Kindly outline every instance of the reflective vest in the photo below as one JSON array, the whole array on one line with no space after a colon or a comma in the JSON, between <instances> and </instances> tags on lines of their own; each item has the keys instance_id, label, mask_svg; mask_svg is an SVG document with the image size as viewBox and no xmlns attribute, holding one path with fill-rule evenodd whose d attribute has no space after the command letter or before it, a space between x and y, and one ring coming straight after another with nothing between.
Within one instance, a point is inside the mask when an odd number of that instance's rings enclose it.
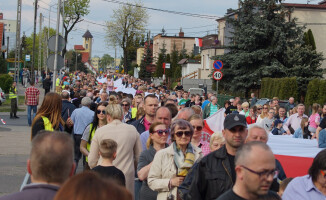
<instances>
[{"instance_id":1,"label":"reflective vest","mask_svg":"<svg viewBox=\"0 0 326 200\"><path fill-rule=\"evenodd\" d=\"M56 81L56 86L59 86L60 84L60 78L57 78Z\"/></svg>"},{"instance_id":2,"label":"reflective vest","mask_svg":"<svg viewBox=\"0 0 326 200\"><path fill-rule=\"evenodd\" d=\"M44 126L45 130L50 131L54 131L54 130L50 121L47 117L42 116L43 122L44 122Z\"/></svg>"},{"instance_id":3,"label":"reflective vest","mask_svg":"<svg viewBox=\"0 0 326 200\"><path fill-rule=\"evenodd\" d=\"M9 99L12 99L17 98L17 94L16 96L17 92L16 88L14 88L14 92L12 87L11 86L9 94Z\"/></svg>"},{"instance_id":4,"label":"reflective vest","mask_svg":"<svg viewBox=\"0 0 326 200\"><path fill-rule=\"evenodd\" d=\"M137 109L138 108L134 107L132 108L131 109L132 119L136 118L137 113Z\"/></svg>"},{"instance_id":5,"label":"reflective vest","mask_svg":"<svg viewBox=\"0 0 326 200\"><path fill-rule=\"evenodd\" d=\"M95 129L91 132L90 133L89 138L89 142L88 140L86 148L89 153L90 151L90 146L92 139L93 138L95 133ZM91 131L93 126L93 123L91 123L90 126L90 130L89 131ZM88 157L86 157L86 162L88 162Z\"/></svg>"}]
</instances>

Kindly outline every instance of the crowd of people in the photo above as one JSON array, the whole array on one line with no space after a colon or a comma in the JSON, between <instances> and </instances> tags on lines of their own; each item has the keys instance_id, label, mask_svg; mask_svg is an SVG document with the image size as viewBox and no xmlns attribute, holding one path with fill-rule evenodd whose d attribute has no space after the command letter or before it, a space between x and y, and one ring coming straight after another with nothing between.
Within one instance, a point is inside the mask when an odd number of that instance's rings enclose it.
<instances>
[{"instance_id":1,"label":"crowd of people","mask_svg":"<svg viewBox=\"0 0 326 200\"><path fill-rule=\"evenodd\" d=\"M111 73L98 77L80 72L59 74L54 92L45 91L45 96L40 108L36 111L39 100L39 92L31 81L31 87L26 89L25 97L29 115L28 122L31 127L32 150L27 165L32 184L26 185L21 192L2 197L0 200L15 199L78 199L84 200L93 199L127 199L144 200L157 199L161 200L194 199L228 199L232 200L243 199L326 199L326 150L322 150L314 159L307 176L292 179L287 177L280 162L275 157L267 143L270 133L278 135L292 135L297 138L318 139L320 148L326 148L326 117L326 104L320 116L320 106L315 103L312 107L312 112L309 118L304 114L305 108L303 104L296 105L292 97L284 107L278 106L279 100L275 97L270 103L263 105L255 105L257 100L253 93L251 103L236 97L224 102L223 106L219 106L217 96L209 93L203 97L198 94L188 94L180 83L171 91L164 83L160 86L126 75ZM212 134L206 133L204 120L218 113L223 109L224 121L216 122L223 124L224 130ZM115 81L121 80L122 87L134 92L116 91ZM81 160L83 168L80 174L76 170ZM34 115L29 114L34 109Z\"/></svg>"}]
</instances>

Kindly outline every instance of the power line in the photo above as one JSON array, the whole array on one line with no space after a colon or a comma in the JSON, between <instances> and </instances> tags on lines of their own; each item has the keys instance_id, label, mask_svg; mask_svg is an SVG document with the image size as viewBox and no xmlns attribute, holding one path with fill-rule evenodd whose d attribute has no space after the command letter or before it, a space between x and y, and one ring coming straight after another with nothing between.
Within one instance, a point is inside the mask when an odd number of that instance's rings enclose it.
<instances>
[{"instance_id":1,"label":"power line","mask_svg":"<svg viewBox=\"0 0 326 200\"><path fill-rule=\"evenodd\" d=\"M144 8L150 10L158 11L163 12L174 14L186 16L195 17L199 18L210 19L215 20L219 18L218 16L206 15L201 14L191 13L176 11L167 10L163 9L159 9L150 7L142 6L135 4L128 3L122 2L115 0L101 0L104 1L123 5L127 5L137 7Z\"/></svg>"}]
</instances>

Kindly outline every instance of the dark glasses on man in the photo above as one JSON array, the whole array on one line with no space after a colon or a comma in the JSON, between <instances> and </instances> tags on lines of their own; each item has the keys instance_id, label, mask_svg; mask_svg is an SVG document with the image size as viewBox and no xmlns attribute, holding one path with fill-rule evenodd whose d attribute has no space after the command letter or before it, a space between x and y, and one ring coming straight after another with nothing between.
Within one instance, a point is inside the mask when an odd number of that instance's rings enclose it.
<instances>
[{"instance_id":1,"label":"dark glasses on man","mask_svg":"<svg viewBox=\"0 0 326 200\"><path fill-rule=\"evenodd\" d=\"M97 114L101 114L101 113L105 115L106 113L106 111L104 110L97 110Z\"/></svg>"},{"instance_id":2,"label":"dark glasses on man","mask_svg":"<svg viewBox=\"0 0 326 200\"><path fill-rule=\"evenodd\" d=\"M175 133L177 137L182 137L182 135L186 135L184 136L189 137L192 135L191 131L179 131Z\"/></svg>"},{"instance_id":3,"label":"dark glasses on man","mask_svg":"<svg viewBox=\"0 0 326 200\"><path fill-rule=\"evenodd\" d=\"M201 131L202 131L203 127L201 126L193 126L194 130Z\"/></svg>"},{"instance_id":4,"label":"dark glasses on man","mask_svg":"<svg viewBox=\"0 0 326 200\"><path fill-rule=\"evenodd\" d=\"M130 106L128 105L130 104L121 104L121 106L126 107Z\"/></svg>"},{"instance_id":5,"label":"dark glasses on man","mask_svg":"<svg viewBox=\"0 0 326 200\"><path fill-rule=\"evenodd\" d=\"M167 135L169 134L169 129L164 129L166 130L157 130L153 132L156 133L160 136L163 136L164 132L166 136Z\"/></svg>"}]
</instances>

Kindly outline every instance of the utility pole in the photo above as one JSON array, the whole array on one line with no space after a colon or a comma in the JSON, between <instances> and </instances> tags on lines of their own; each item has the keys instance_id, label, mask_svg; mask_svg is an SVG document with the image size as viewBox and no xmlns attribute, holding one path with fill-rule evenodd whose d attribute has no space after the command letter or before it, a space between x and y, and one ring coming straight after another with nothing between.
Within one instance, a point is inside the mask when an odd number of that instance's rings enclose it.
<instances>
[{"instance_id":1,"label":"utility pole","mask_svg":"<svg viewBox=\"0 0 326 200\"><path fill-rule=\"evenodd\" d=\"M22 0L17 0L17 14L16 31L16 38L15 61L15 75L14 79L17 83L19 81L17 80L20 60L20 41L21 23L21 10ZM7 55L8 57L8 54Z\"/></svg>"},{"instance_id":2,"label":"utility pole","mask_svg":"<svg viewBox=\"0 0 326 200\"><path fill-rule=\"evenodd\" d=\"M64 11L65 5L65 0L62 0L63 3L62 8L62 37L65 38L64 35L65 30L64 27L65 13L65 9ZM65 66L65 55L63 55L63 52L62 50L61 55L63 56L64 62L64 68ZM66 43L65 46L67 43L67 41L64 42Z\"/></svg>"},{"instance_id":3,"label":"utility pole","mask_svg":"<svg viewBox=\"0 0 326 200\"><path fill-rule=\"evenodd\" d=\"M7 60L9 57L9 36L7 36Z\"/></svg>"},{"instance_id":4,"label":"utility pole","mask_svg":"<svg viewBox=\"0 0 326 200\"><path fill-rule=\"evenodd\" d=\"M40 13L39 26L39 46L38 61L38 77L40 74L42 60L41 56L42 58L42 41L43 37L42 32L42 21L43 17L42 13Z\"/></svg>"},{"instance_id":5,"label":"utility pole","mask_svg":"<svg viewBox=\"0 0 326 200\"><path fill-rule=\"evenodd\" d=\"M35 46L36 38L36 31L37 15L37 8L38 0L35 0L34 17L34 23L33 38L33 45L32 58L31 73L31 79L32 81L36 80L34 78L34 70L35 58L36 50Z\"/></svg>"},{"instance_id":6,"label":"utility pole","mask_svg":"<svg viewBox=\"0 0 326 200\"><path fill-rule=\"evenodd\" d=\"M114 70L116 70L116 65L117 67L116 62L116 45L114 46L115 48L115 52L114 65Z\"/></svg>"},{"instance_id":7,"label":"utility pole","mask_svg":"<svg viewBox=\"0 0 326 200\"><path fill-rule=\"evenodd\" d=\"M47 58L46 54L47 50L46 52L47 44L47 37L45 32L45 28L43 31L43 37L44 35L43 40L43 61L44 71L46 74L46 56ZM44 15L43 18L44 20Z\"/></svg>"},{"instance_id":8,"label":"utility pole","mask_svg":"<svg viewBox=\"0 0 326 200\"><path fill-rule=\"evenodd\" d=\"M56 87L56 81L57 71L58 55L58 49L59 33L60 17L61 0L58 0L57 11L57 15L56 30L56 34L55 51L54 65L53 76L53 89L55 93Z\"/></svg>"}]
</instances>

